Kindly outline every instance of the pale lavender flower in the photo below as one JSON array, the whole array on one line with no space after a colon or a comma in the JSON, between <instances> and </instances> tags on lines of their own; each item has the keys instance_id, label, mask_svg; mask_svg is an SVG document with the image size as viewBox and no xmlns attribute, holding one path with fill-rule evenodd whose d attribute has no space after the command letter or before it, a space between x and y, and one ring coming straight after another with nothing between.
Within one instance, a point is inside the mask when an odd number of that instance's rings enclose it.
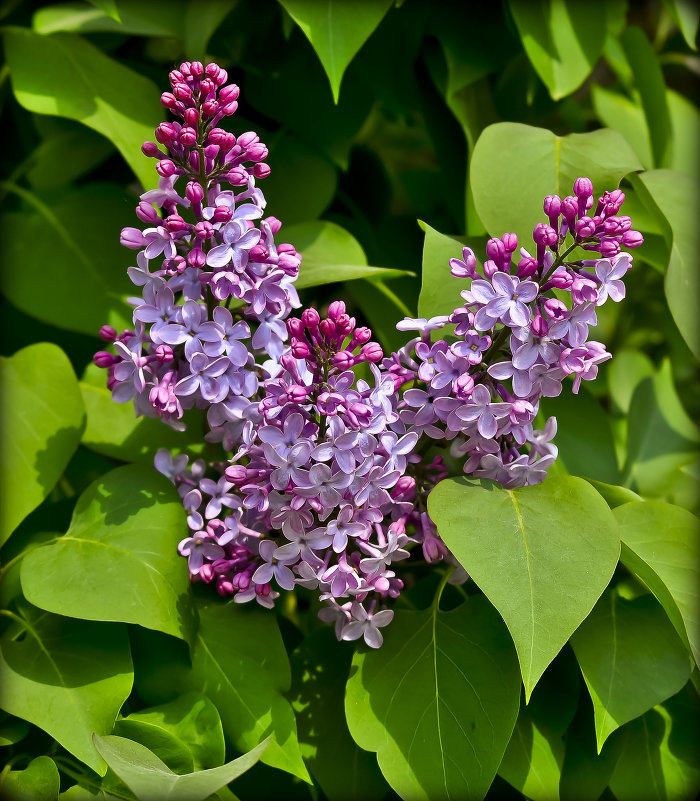
<instances>
[{"instance_id":1,"label":"pale lavender flower","mask_svg":"<svg viewBox=\"0 0 700 801\"><path fill-rule=\"evenodd\" d=\"M373 614L366 611L360 603L353 603L351 610L352 620L343 627L342 634L342 640L355 640L363 636L365 641L368 646L375 649L380 648L383 643L383 637L378 628L386 626L392 621L394 614L393 610L385 609Z\"/></svg>"}]
</instances>

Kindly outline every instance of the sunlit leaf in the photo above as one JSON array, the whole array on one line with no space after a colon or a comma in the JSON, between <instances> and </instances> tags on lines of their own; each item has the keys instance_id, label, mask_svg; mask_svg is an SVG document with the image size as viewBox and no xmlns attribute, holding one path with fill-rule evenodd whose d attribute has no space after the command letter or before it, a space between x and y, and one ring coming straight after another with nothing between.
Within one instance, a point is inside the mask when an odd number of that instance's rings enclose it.
<instances>
[{"instance_id":1,"label":"sunlit leaf","mask_svg":"<svg viewBox=\"0 0 700 801\"><path fill-rule=\"evenodd\" d=\"M11 801L57 801L60 784L60 776L55 763L49 756L40 756L33 759L24 770L11 770L3 776L2 785L3 796Z\"/></svg>"}]
</instances>

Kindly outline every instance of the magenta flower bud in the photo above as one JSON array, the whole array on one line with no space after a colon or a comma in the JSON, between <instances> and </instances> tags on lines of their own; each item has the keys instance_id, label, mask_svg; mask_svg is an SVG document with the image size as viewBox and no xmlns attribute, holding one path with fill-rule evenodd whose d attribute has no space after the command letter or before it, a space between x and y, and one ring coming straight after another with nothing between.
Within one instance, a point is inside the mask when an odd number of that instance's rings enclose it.
<instances>
[{"instance_id":1,"label":"magenta flower bud","mask_svg":"<svg viewBox=\"0 0 700 801\"><path fill-rule=\"evenodd\" d=\"M229 577L221 575L217 579L216 586L217 592L223 597L231 596L237 591Z\"/></svg>"},{"instance_id":2,"label":"magenta flower bud","mask_svg":"<svg viewBox=\"0 0 700 801\"><path fill-rule=\"evenodd\" d=\"M209 78L204 78L200 83L200 99L204 98L210 95L216 90L216 83Z\"/></svg>"},{"instance_id":3,"label":"magenta flower bud","mask_svg":"<svg viewBox=\"0 0 700 801\"><path fill-rule=\"evenodd\" d=\"M259 138L258 134L252 131L249 131L244 133L239 136L237 141L239 146L243 149L247 149L254 144L259 142Z\"/></svg>"},{"instance_id":4,"label":"magenta flower bud","mask_svg":"<svg viewBox=\"0 0 700 801\"><path fill-rule=\"evenodd\" d=\"M516 234L512 233L506 233L500 238L503 243L506 253L513 253L517 249L518 243L518 239Z\"/></svg>"},{"instance_id":5,"label":"magenta flower bud","mask_svg":"<svg viewBox=\"0 0 700 801\"><path fill-rule=\"evenodd\" d=\"M370 329L366 327L355 328L350 345L350 350L365 344L371 339L372 333Z\"/></svg>"},{"instance_id":6,"label":"magenta flower bud","mask_svg":"<svg viewBox=\"0 0 700 801\"><path fill-rule=\"evenodd\" d=\"M215 235L215 230L211 223L204 221L199 221L195 226L194 231L195 235L201 239L205 240L210 238Z\"/></svg>"},{"instance_id":7,"label":"magenta flower bud","mask_svg":"<svg viewBox=\"0 0 700 801\"><path fill-rule=\"evenodd\" d=\"M593 185L590 179L586 177L579 177L574 181L573 191L577 198L586 198L593 195Z\"/></svg>"},{"instance_id":8,"label":"magenta flower bud","mask_svg":"<svg viewBox=\"0 0 700 801\"><path fill-rule=\"evenodd\" d=\"M184 220L179 214L171 214L164 221L164 226L170 233L181 233L185 231L190 231L191 225Z\"/></svg>"},{"instance_id":9,"label":"magenta flower bud","mask_svg":"<svg viewBox=\"0 0 700 801\"><path fill-rule=\"evenodd\" d=\"M155 353L157 360L161 363L167 363L173 360L174 354L172 349L169 345L161 344L156 347Z\"/></svg>"},{"instance_id":10,"label":"magenta flower bud","mask_svg":"<svg viewBox=\"0 0 700 801\"><path fill-rule=\"evenodd\" d=\"M240 94L240 88L235 84L231 84L219 90L219 101L224 104L237 100Z\"/></svg>"},{"instance_id":11,"label":"magenta flower bud","mask_svg":"<svg viewBox=\"0 0 700 801\"><path fill-rule=\"evenodd\" d=\"M107 342L114 342L117 337L117 332L115 328L109 325L103 325L100 329L99 334L100 338Z\"/></svg>"},{"instance_id":12,"label":"magenta flower bud","mask_svg":"<svg viewBox=\"0 0 700 801\"><path fill-rule=\"evenodd\" d=\"M576 198L568 195L562 202L562 213L570 227L573 228L574 223L578 210L578 202Z\"/></svg>"},{"instance_id":13,"label":"magenta flower bud","mask_svg":"<svg viewBox=\"0 0 700 801\"><path fill-rule=\"evenodd\" d=\"M169 74L169 79L171 86L184 81L185 79L181 72L177 70L172 70Z\"/></svg>"},{"instance_id":14,"label":"magenta flower bud","mask_svg":"<svg viewBox=\"0 0 700 801\"><path fill-rule=\"evenodd\" d=\"M173 161L168 159L164 159L157 162L156 169L159 175L167 178L172 176L177 172L177 168Z\"/></svg>"},{"instance_id":15,"label":"magenta flower bud","mask_svg":"<svg viewBox=\"0 0 700 801\"><path fill-rule=\"evenodd\" d=\"M193 128L187 127L183 127L180 131L179 139L181 144L186 147L193 147L196 143L197 137L196 132Z\"/></svg>"},{"instance_id":16,"label":"magenta flower bud","mask_svg":"<svg viewBox=\"0 0 700 801\"><path fill-rule=\"evenodd\" d=\"M206 563L201 566L198 574L200 579L206 583L211 583L216 576L214 569L212 564Z\"/></svg>"},{"instance_id":17,"label":"magenta flower bud","mask_svg":"<svg viewBox=\"0 0 700 801\"><path fill-rule=\"evenodd\" d=\"M203 118L208 119L214 117L218 112L220 107L219 103L215 100L207 100L202 106L202 114Z\"/></svg>"},{"instance_id":18,"label":"magenta flower bud","mask_svg":"<svg viewBox=\"0 0 700 801\"><path fill-rule=\"evenodd\" d=\"M172 123L160 123L155 130L155 136L158 142L166 146L169 146L177 136L178 130Z\"/></svg>"},{"instance_id":19,"label":"magenta flower bud","mask_svg":"<svg viewBox=\"0 0 700 801\"><path fill-rule=\"evenodd\" d=\"M256 162L262 161L268 156L268 149L263 143L259 142L252 145L247 151L246 155L249 160Z\"/></svg>"},{"instance_id":20,"label":"magenta flower bud","mask_svg":"<svg viewBox=\"0 0 700 801\"><path fill-rule=\"evenodd\" d=\"M533 230L533 239L536 244L553 247L558 243L558 236L556 230L552 227L546 224L538 223Z\"/></svg>"},{"instance_id":21,"label":"magenta flower bud","mask_svg":"<svg viewBox=\"0 0 700 801\"><path fill-rule=\"evenodd\" d=\"M256 163L253 168L253 173L254 177L259 179L263 179L269 176L271 169L267 164L263 163Z\"/></svg>"},{"instance_id":22,"label":"magenta flower bud","mask_svg":"<svg viewBox=\"0 0 700 801\"><path fill-rule=\"evenodd\" d=\"M497 271L498 273L498 265L494 261L490 260L486 260L483 265L484 273L485 277L490 280Z\"/></svg>"},{"instance_id":23,"label":"magenta flower bud","mask_svg":"<svg viewBox=\"0 0 700 801\"><path fill-rule=\"evenodd\" d=\"M308 359L311 355L311 350L307 342L300 340L292 339L291 344L291 352L295 359Z\"/></svg>"},{"instance_id":24,"label":"magenta flower bud","mask_svg":"<svg viewBox=\"0 0 700 801\"><path fill-rule=\"evenodd\" d=\"M196 181L191 181L187 183L185 195L187 199L192 203L201 203L204 197L204 191L201 185Z\"/></svg>"},{"instance_id":25,"label":"magenta flower bud","mask_svg":"<svg viewBox=\"0 0 700 801\"><path fill-rule=\"evenodd\" d=\"M186 78L191 75L191 63L188 61L186 61L180 64L180 71L183 75Z\"/></svg>"},{"instance_id":26,"label":"magenta flower bud","mask_svg":"<svg viewBox=\"0 0 700 801\"><path fill-rule=\"evenodd\" d=\"M335 301L330 304L328 310L328 315L332 320L337 321L338 318L346 313L346 304L341 300L339 301Z\"/></svg>"},{"instance_id":27,"label":"magenta flower bud","mask_svg":"<svg viewBox=\"0 0 700 801\"><path fill-rule=\"evenodd\" d=\"M321 333L325 338L329 340L333 338L336 334L336 325L333 320L328 319L324 319L320 321L319 328Z\"/></svg>"},{"instance_id":28,"label":"magenta flower bud","mask_svg":"<svg viewBox=\"0 0 700 801\"><path fill-rule=\"evenodd\" d=\"M165 108L170 109L175 108L178 104L177 97L176 99L175 95L169 92L166 92L161 95L161 103Z\"/></svg>"},{"instance_id":29,"label":"magenta flower bud","mask_svg":"<svg viewBox=\"0 0 700 801\"><path fill-rule=\"evenodd\" d=\"M557 195L549 195L545 197L543 205L543 210L550 220L550 224L553 228L557 228L556 223L551 220L557 220L562 211L562 199Z\"/></svg>"},{"instance_id":30,"label":"magenta flower bud","mask_svg":"<svg viewBox=\"0 0 700 801\"><path fill-rule=\"evenodd\" d=\"M486 251L488 258L496 264L499 269L502 269L504 265L506 256L506 250L502 241L497 238L492 238L488 240L486 247Z\"/></svg>"},{"instance_id":31,"label":"magenta flower bud","mask_svg":"<svg viewBox=\"0 0 700 801\"><path fill-rule=\"evenodd\" d=\"M354 317L350 317L347 313L339 316L335 322L338 334L344 337L349 335L355 327L356 322Z\"/></svg>"},{"instance_id":32,"label":"magenta flower bud","mask_svg":"<svg viewBox=\"0 0 700 801\"><path fill-rule=\"evenodd\" d=\"M313 331L317 328L320 322L320 316L315 308L307 308L302 312L301 319L305 327Z\"/></svg>"},{"instance_id":33,"label":"magenta flower bud","mask_svg":"<svg viewBox=\"0 0 700 801\"><path fill-rule=\"evenodd\" d=\"M296 254L295 255L284 253L279 256L278 263L278 267L287 275L291 277L296 277L298 273L301 262L301 257Z\"/></svg>"},{"instance_id":34,"label":"magenta flower bud","mask_svg":"<svg viewBox=\"0 0 700 801\"><path fill-rule=\"evenodd\" d=\"M457 394L464 399L473 392L474 386L474 381L472 377L469 373L462 373L456 380L455 385Z\"/></svg>"},{"instance_id":35,"label":"magenta flower bud","mask_svg":"<svg viewBox=\"0 0 700 801\"><path fill-rule=\"evenodd\" d=\"M220 150L221 154L226 154L233 149L236 145L236 137L231 133L227 132L225 136L221 138L218 143Z\"/></svg>"},{"instance_id":36,"label":"magenta flower bud","mask_svg":"<svg viewBox=\"0 0 700 801\"><path fill-rule=\"evenodd\" d=\"M290 402L300 404L305 403L308 395L308 389L302 385L294 384L287 390L287 397Z\"/></svg>"},{"instance_id":37,"label":"magenta flower bud","mask_svg":"<svg viewBox=\"0 0 700 801\"><path fill-rule=\"evenodd\" d=\"M394 489L396 493L396 496L411 496L415 489L416 482L414 477L404 475L399 478Z\"/></svg>"},{"instance_id":38,"label":"magenta flower bud","mask_svg":"<svg viewBox=\"0 0 700 801\"><path fill-rule=\"evenodd\" d=\"M244 167L236 167L227 173L226 178L231 185L236 186L242 186L247 185L249 176Z\"/></svg>"},{"instance_id":39,"label":"magenta flower bud","mask_svg":"<svg viewBox=\"0 0 700 801\"><path fill-rule=\"evenodd\" d=\"M380 361L383 357L383 351L378 342L369 342L362 347L361 351L361 355L365 360L376 363Z\"/></svg>"},{"instance_id":40,"label":"magenta flower bud","mask_svg":"<svg viewBox=\"0 0 700 801\"><path fill-rule=\"evenodd\" d=\"M221 70L217 64L212 62L206 65L205 72L206 75L216 80Z\"/></svg>"},{"instance_id":41,"label":"magenta flower bud","mask_svg":"<svg viewBox=\"0 0 700 801\"><path fill-rule=\"evenodd\" d=\"M150 158L156 158L160 159L164 154L158 147L156 143L147 141L142 144L141 150L144 155Z\"/></svg>"},{"instance_id":42,"label":"magenta flower bud","mask_svg":"<svg viewBox=\"0 0 700 801\"><path fill-rule=\"evenodd\" d=\"M345 349L334 354L332 358L332 363L334 367L343 370L351 368L355 363L354 355Z\"/></svg>"},{"instance_id":43,"label":"magenta flower bud","mask_svg":"<svg viewBox=\"0 0 700 801\"><path fill-rule=\"evenodd\" d=\"M172 276L183 273L187 265L185 259L179 255L174 256L174 257L164 260L163 264L163 268L168 275Z\"/></svg>"},{"instance_id":44,"label":"magenta flower bud","mask_svg":"<svg viewBox=\"0 0 700 801\"><path fill-rule=\"evenodd\" d=\"M286 326L290 336L300 339L305 336L305 327L303 322L298 318L288 318L286 321Z\"/></svg>"},{"instance_id":45,"label":"magenta flower bud","mask_svg":"<svg viewBox=\"0 0 700 801\"><path fill-rule=\"evenodd\" d=\"M447 555L447 549L443 542L430 534L431 535L426 535L422 547L423 554L426 562L431 563L439 561L445 556Z\"/></svg>"},{"instance_id":46,"label":"magenta flower bud","mask_svg":"<svg viewBox=\"0 0 700 801\"><path fill-rule=\"evenodd\" d=\"M187 84L183 83L177 83L173 88L173 94L178 100L185 101L192 99L192 92L190 88Z\"/></svg>"},{"instance_id":47,"label":"magenta flower bud","mask_svg":"<svg viewBox=\"0 0 700 801\"><path fill-rule=\"evenodd\" d=\"M160 224L161 219L156 209L151 204L141 201L135 210L136 214L141 221L151 224Z\"/></svg>"},{"instance_id":48,"label":"magenta flower bud","mask_svg":"<svg viewBox=\"0 0 700 801\"><path fill-rule=\"evenodd\" d=\"M564 318L568 312L566 305L561 301L555 298L550 298L544 302L543 307L545 312L549 318L556 321Z\"/></svg>"},{"instance_id":49,"label":"magenta flower bud","mask_svg":"<svg viewBox=\"0 0 700 801\"><path fill-rule=\"evenodd\" d=\"M642 245L644 241L643 235L639 231L629 230L622 235L622 243L625 247L630 249L638 247Z\"/></svg>"},{"instance_id":50,"label":"magenta flower bud","mask_svg":"<svg viewBox=\"0 0 700 801\"><path fill-rule=\"evenodd\" d=\"M600 242L600 252L602 258L613 258L621 252L620 242L614 240L607 239Z\"/></svg>"},{"instance_id":51,"label":"magenta flower bud","mask_svg":"<svg viewBox=\"0 0 700 801\"><path fill-rule=\"evenodd\" d=\"M574 280L570 273L565 268L558 268L552 275L547 283L548 287L552 287L560 289L568 289L573 285Z\"/></svg>"},{"instance_id":52,"label":"magenta flower bud","mask_svg":"<svg viewBox=\"0 0 700 801\"><path fill-rule=\"evenodd\" d=\"M536 337L543 337L547 335L549 330L549 325L543 317L538 309L536 309L531 325L531 329Z\"/></svg>"},{"instance_id":53,"label":"magenta flower bud","mask_svg":"<svg viewBox=\"0 0 700 801\"><path fill-rule=\"evenodd\" d=\"M198 61L193 61L190 65L191 74L196 78L201 78L205 71L204 65Z\"/></svg>"},{"instance_id":54,"label":"magenta flower bud","mask_svg":"<svg viewBox=\"0 0 700 801\"><path fill-rule=\"evenodd\" d=\"M623 191L619 189L617 189L610 192L605 192L598 205L603 207L602 212L605 216L616 215L619 211L625 200L625 195Z\"/></svg>"},{"instance_id":55,"label":"magenta flower bud","mask_svg":"<svg viewBox=\"0 0 700 801\"><path fill-rule=\"evenodd\" d=\"M212 144L220 144L223 140L228 134L228 132L221 128L216 127L212 128L208 135L207 141Z\"/></svg>"},{"instance_id":56,"label":"magenta flower bud","mask_svg":"<svg viewBox=\"0 0 700 801\"><path fill-rule=\"evenodd\" d=\"M537 260L532 257L528 256L523 258L518 262L517 271L517 276L521 279L526 279L531 277L537 272L538 268Z\"/></svg>"},{"instance_id":57,"label":"magenta flower bud","mask_svg":"<svg viewBox=\"0 0 700 801\"><path fill-rule=\"evenodd\" d=\"M120 244L130 249L139 250L146 246L146 241L141 230L133 227L126 227L122 229L120 236Z\"/></svg>"},{"instance_id":58,"label":"magenta flower bud","mask_svg":"<svg viewBox=\"0 0 700 801\"><path fill-rule=\"evenodd\" d=\"M247 481L248 471L246 467L242 465L229 465L225 471L225 476L228 482L238 485L243 484Z\"/></svg>"},{"instance_id":59,"label":"magenta flower bud","mask_svg":"<svg viewBox=\"0 0 700 801\"><path fill-rule=\"evenodd\" d=\"M206 255L201 248L194 248L187 253L187 264L191 267L198 269L202 269L206 263Z\"/></svg>"},{"instance_id":60,"label":"magenta flower bud","mask_svg":"<svg viewBox=\"0 0 700 801\"><path fill-rule=\"evenodd\" d=\"M215 210L212 216L212 220L216 223L225 223L229 221L232 216L232 212L230 208L225 206L218 206Z\"/></svg>"},{"instance_id":61,"label":"magenta flower bud","mask_svg":"<svg viewBox=\"0 0 700 801\"><path fill-rule=\"evenodd\" d=\"M261 244L256 244L249 252L249 260L253 262L260 262L264 261L268 258L269 254L268 250L265 246Z\"/></svg>"},{"instance_id":62,"label":"magenta flower bud","mask_svg":"<svg viewBox=\"0 0 700 801\"><path fill-rule=\"evenodd\" d=\"M574 227L577 237L583 239L591 237L595 235L596 227L594 220L587 216L583 216L577 220Z\"/></svg>"},{"instance_id":63,"label":"magenta flower bud","mask_svg":"<svg viewBox=\"0 0 700 801\"><path fill-rule=\"evenodd\" d=\"M185 125L196 130L199 122L199 115L197 109L193 108L189 108L185 111L184 118Z\"/></svg>"},{"instance_id":64,"label":"magenta flower bud","mask_svg":"<svg viewBox=\"0 0 700 801\"><path fill-rule=\"evenodd\" d=\"M603 221L603 229L606 234L611 235L621 235L631 230L631 218L627 216L610 216Z\"/></svg>"},{"instance_id":65,"label":"magenta flower bud","mask_svg":"<svg viewBox=\"0 0 700 801\"><path fill-rule=\"evenodd\" d=\"M121 361L119 357L106 351L97 351L93 357L93 361L96 366L100 368L107 368L119 363Z\"/></svg>"}]
</instances>

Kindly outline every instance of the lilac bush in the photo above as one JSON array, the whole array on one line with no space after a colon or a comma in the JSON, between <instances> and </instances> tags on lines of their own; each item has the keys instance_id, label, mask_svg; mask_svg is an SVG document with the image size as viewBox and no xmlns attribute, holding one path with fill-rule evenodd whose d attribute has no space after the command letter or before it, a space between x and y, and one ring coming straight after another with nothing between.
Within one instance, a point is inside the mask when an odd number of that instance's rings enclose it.
<instances>
[{"instance_id":1,"label":"lilac bush","mask_svg":"<svg viewBox=\"0 0 700 801\"><path fill-rule=\"evenodd\" d=\"M444 544L427 512L426 497L455 460L467 476L492 479L509 489L542 482L557 455L555 418L535 428L541 398L558 396L572 376L571 391L577 393L582 382L595 379L600 364L612 357L603 343L589 338L598 305L625 298L624 276L633 264L630 250L644 241L621 210L623 191L605 191L596 201L590 179L576 179L571 197L546 196L543 204L548 222L535 225L532 245L508 233L488 241L483 266L468 246L444 268L465 282L461 305L445 316L398 321L397 329L417 333L401 350L386 356L368 328L357 323L341 300L331 303L324 315L312 307L293 318L289 314L301 305L294 285L302 259L291 244L275 244L281 221L265 215L266 201L255 181L268 176L267 148L252 131L235 136L217 125L237 110L239 90L218 65L186 62L169 74L172 89L161 100L177 120L160 124L142 152L158 161L159 189L144 193L135 212L145 227L124 228L121 243L138 252L129 276L142 294L132 299L134 328L119 333L107 325L99 333L114 349L95 353L95 364L106 369L113 399L181 430L187 409L206 410L206 441L221 444L229 461L189 460L160 450L155 467L177 485L192 533L178 545L192 580L214 585L219 595L272 608L281 591L301 586L319 593L322 620L335 624L336 637L378 647L394 612L386 606L403 591L397 562L419 554L429 563L447 560L457 567L449 580L462 583L468 576ZM354 368L368 364L364 379Z\"/></svg>"}]
</instances>

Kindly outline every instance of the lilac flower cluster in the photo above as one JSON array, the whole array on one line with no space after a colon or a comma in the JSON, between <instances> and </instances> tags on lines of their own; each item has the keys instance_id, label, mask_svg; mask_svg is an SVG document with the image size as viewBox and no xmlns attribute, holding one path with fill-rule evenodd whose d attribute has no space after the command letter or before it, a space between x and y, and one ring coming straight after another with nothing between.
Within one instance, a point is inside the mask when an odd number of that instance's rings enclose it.
<instances>
[{"instance_id":1,"label":"lilac flower cluster","mask_svg":"<svg viewBox=\"0 0 700 801\"><path fill-rule=\"evenodd\" d=\"M146 227L123 229L121 243L139 252L128 274L143 294L132 299L134 330L101 329L101 335L115 350L96 353L95 362L106 369L114 401L133 401L137 414L156 416L175 428L184 428L183 413L193 407L207 410L207 441L220 443L226 455L210 464L159 450L155 466L177 486L191 533L179 543L179 553L187 559L191 580L213 585L221 596L272 607L280 592L301 586L319 593L322 620L334 623L337 637L378 647L394 612L386 606L404 588L394 565L418 551L429 564L445 559L456 567L449 580L457 584L468 577L445 546L426 511L427 494L448 472L443 454L460 463L464 473L514 487L541 482L556 456L554 417L539 431L533 426L541 398L560 395L565 377L573 375L573 392L610 356L603 344L587 339L599 305L625 297L623 278L633 259L620 249L637 247L643 240L619 211L625 196L621 191L605 192L594 209L592 182L578 178L571 198L547 197L543 206L550 223L535 226L533 255L522 247L517 265L512 258L519 245L513 233L489 241L482 269L469 247L449 263L452 275L468 280L461 306L446 316L399 322L398 329L420 334L387 358L367 327L359 326L340 300L330 304L325 317L309 307L298 317L288 317L300 305L294 286L301 260L292 245L274 244L281 222L263 215L266 201L254 181L267 175L266 149L253 132L236 137L216 125L237 109L238 90L216 64L187 63L170 74L172 89L161 101L180 121L159 124L155 142L144 143L144 154L158 159L159 189L143 194L135 213ZM573 259L588 250L595 258Z\"/></svg>"}]
</instances>

